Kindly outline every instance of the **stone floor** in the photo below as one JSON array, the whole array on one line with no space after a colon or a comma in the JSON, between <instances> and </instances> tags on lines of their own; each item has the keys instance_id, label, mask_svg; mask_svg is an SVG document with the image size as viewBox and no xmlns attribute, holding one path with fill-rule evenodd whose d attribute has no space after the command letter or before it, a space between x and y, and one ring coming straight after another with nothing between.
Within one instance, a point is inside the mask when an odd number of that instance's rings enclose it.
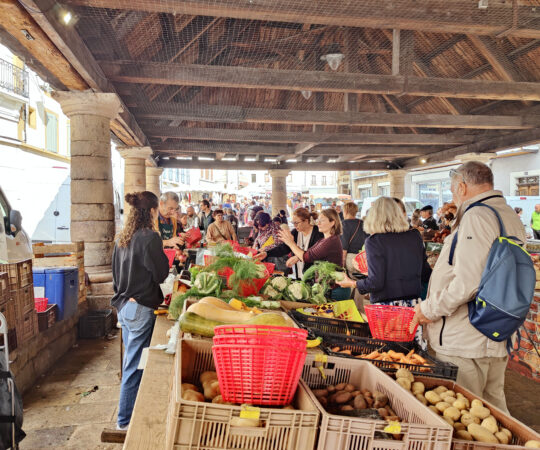
<instances>
[{"instance_id":1,"label":"stone floor","mask_svg":"<svg viewBox=\"0 0 540 450\"><path fill-rule=\"evenodd\" d=\"M19 447L24 450L35 450L43 448L91 450L95 449L112 450L122 448L120 444L103 444L100 440L101 431L105 428L115 428L120 385L120 366L119 334L113 339L82 340L58 361L54 369L41 379L23 398L24 414L24 424L23 428L27 435Z\"/></svg>"},{"instance_id":2,"label":"stone floor","mask_svg":"<svg viewBox=\"0 0 540 450\"><path fill-rule=\"evenodd\" d=\"M119 394L119 334L113 340L82 340L59 360L55 368L49 373L24 396L24 429L28 436L21 442L21 450L36 450L44 448L98 450L113 450L122 448L121 444L104 444L100 442L100 435L103 428L114 428ZM537 406L537 402L540 397L540 384L511 371L507 371L506 382L506 393L509 410L519 420L540 432L540 410Z\"/></svg>"}]
</instances>

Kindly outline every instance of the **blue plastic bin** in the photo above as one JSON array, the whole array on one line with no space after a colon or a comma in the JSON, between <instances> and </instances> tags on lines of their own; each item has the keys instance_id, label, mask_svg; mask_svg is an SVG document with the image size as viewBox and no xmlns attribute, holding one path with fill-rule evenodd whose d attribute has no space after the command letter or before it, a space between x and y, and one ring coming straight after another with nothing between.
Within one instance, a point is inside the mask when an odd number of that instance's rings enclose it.
<instances>
[{"instance_id":1,"label":"blue plastic bin","mask_svg":"<svg viewBox=\"0 0 540 450\"><path fill-rule=\"evenodd\" d=\"M33 268L34 287L44 287L45 291L44 296L48 298L48 302L54 304L58 304L58 309L57 320L61 320L66 319L74 315L77 311L79 286L78 285L78 267L56 267L54 268Z\"/></svg>"}]
</instances>

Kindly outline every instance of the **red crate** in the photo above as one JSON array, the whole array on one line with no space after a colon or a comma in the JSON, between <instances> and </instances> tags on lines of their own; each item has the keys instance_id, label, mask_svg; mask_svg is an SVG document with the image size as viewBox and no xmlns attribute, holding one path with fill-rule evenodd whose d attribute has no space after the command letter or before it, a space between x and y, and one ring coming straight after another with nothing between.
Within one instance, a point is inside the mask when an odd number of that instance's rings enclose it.
<instances>
[{"instance_id":1,"label":"red crate","mask_svg":"<svg viewBox=\"0 0 540 450\"><path fill-rule=\"evenodd\" d=\"M34 298L35 309L37 313L43 312L47 309L48 299L49 298Z\"/></svg>"}]
</instances>

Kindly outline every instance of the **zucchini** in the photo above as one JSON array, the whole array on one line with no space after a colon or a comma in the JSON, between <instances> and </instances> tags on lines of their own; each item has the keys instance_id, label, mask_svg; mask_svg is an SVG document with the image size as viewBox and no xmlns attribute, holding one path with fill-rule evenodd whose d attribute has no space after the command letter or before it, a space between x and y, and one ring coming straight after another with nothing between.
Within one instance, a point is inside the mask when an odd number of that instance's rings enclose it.
<instances>
[{"instance_id":1,"label":"zucchini","mask_svg":"<svg viewBox=\"0 0 540 450\"><path fill-rule=\"evenodd\" d=\"M194 313L190 312L185 312L180 316L179 320L180 328L183 332L187 333L196 334L201 336L210 337L214 336L214 326L224 325L224 323L222 322L206 319Z\"/></svg>"}]
</instances>

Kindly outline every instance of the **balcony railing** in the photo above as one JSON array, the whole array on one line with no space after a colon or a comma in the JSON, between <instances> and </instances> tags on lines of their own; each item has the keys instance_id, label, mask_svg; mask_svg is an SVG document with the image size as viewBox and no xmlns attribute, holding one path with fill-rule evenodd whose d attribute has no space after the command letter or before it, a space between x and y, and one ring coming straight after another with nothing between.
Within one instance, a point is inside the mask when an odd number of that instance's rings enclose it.
<instances>
[{"instance_id":1,"label":"balcony railing","mask_svg":"<svg viewBox=\"0 0 540 450\"><path fill-rule=\"evenodd\" d=\"M28 72L4 60L0 59L0 88L3 88L16 94L24 97L28 97Z\"/></svg>"}]
</instances>

